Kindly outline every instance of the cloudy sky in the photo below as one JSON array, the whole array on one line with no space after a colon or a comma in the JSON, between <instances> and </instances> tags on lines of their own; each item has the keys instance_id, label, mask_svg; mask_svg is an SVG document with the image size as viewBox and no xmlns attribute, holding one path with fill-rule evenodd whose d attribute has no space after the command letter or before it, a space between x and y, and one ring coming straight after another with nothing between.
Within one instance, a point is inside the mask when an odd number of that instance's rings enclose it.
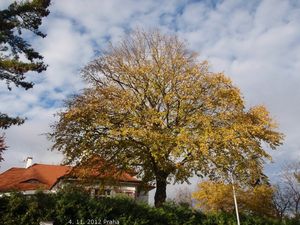
<instances>
[{"instance_id":1,"label":"cloudy sky","mask_svg":"<svg viewBox=\"0 0 300 225\"><path fill-rule=\"evenodd\" d=\"M78 92L85 86L80 76L80 69L87 63L98 55L106 46L108 41L116 42L130 30L137 27L148 28L159 28L163 31L176 33L189 44L191 49L200 53L200 59L205 59L209 61L212 71L224 71L241 90L248 105L265 104L279 124L281 130L286 136L284 144L276 151L272 153L274 163L267 163L266 172L274 181L282 164L291 161L300 159L300 25L300 0L254 0L250 1L238 0L202 0L198 1L180 0L147 0L143 1L127 0L53 0L50 8L51 14L44 19L42 29L48 35L44 39L28 37L31 44L45 57L45 61L49 66L47 71L40 75L30 74L29 79L36 83L33 89L27 91L15 88L11 91L7 90L4 83L0 83L0 111L28 118L24 125L6 130L6 141L9 148L3 155L5 161L0 164L0 172L14 166L25 166L23 160L28 156L33 156L34 162L55 164L61 162L62 156L58 153L47 150L51 145L43 134L49 131L49 125L56 119L53 115L62 108L64 100L70 95ZM0 0L0 10L6 7L13 1L7 0Z\"/></svg>"}]
</instances>

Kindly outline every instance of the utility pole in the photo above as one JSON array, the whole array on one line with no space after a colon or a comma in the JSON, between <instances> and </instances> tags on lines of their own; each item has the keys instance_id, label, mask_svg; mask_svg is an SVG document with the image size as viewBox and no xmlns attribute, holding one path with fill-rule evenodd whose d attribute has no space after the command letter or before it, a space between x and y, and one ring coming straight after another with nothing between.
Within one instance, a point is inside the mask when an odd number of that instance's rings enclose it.
<instances>
[{"instance_id":1,"label":"utility pole","mask_svg":"<svg viewBox=\"0 0 300 225\"><path fill-rule=\"evenodd\" d=\"M237 221L237 225L240 225L240 221L239 217L238 206L236 196L235 188L234 183L233 172L232 170L231 175L232 185L233 195L235 207Z\"/></svg>"}]
</instances>

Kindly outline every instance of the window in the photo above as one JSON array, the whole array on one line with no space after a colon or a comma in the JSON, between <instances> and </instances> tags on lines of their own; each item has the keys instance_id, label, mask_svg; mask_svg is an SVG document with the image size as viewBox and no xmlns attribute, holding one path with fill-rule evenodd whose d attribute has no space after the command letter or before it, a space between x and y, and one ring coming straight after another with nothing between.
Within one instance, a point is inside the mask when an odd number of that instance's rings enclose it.
<instances>
[{"instance_id":1,"label":"window","mask_svg":"<svg viewBox=\"0 0 300 225\"><path fill-rule=\"evenodd\" d=\"M30 179L26 180L20 183L26 183L35 184L42 183L38 180L36 179Z\"/></svg>"},{"instance_id":2,"label":"window","mask_svg":"<svg viewBox=\"0 0 300 225\"><path fill-rule=\"evenodd\" d=\"M93 190L95 191L94 194L96 197L106 197L111 196L111 189L106 189L108 188L104 189L100 189L98 188Z\"/></svg>"}]
</instances>

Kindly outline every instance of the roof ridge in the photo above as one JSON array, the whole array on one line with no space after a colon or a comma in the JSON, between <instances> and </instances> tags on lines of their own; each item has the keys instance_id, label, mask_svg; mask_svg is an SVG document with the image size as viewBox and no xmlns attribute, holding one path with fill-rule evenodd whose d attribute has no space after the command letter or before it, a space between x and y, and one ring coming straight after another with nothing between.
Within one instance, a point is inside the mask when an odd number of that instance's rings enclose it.
<instances>
[{"instance_id":1,"label":"roof ridge","mask_svg":"<svg viewBox=\"0 0 300 225\"><path fill-rule=\"evenodd\" d=\"M16 169L23 170L26 168L18 167L11 167L11 168L0 173L1 174L3 174L9 171L15 170Z\"/></svg>"},{"instance_id":2,"label":"roof ridge","mask_svg":"<svg viewBox=\"0 0 300 225\"><path fill-rule=\"evenodd\" d=\"M55 164L51 164L39 163L35 163L32 165L30 166L39 165L53 166L60 166L67 167L71 167L73 166L65 165L57 164L59 165Z\"/></svg>"}]
</instances>

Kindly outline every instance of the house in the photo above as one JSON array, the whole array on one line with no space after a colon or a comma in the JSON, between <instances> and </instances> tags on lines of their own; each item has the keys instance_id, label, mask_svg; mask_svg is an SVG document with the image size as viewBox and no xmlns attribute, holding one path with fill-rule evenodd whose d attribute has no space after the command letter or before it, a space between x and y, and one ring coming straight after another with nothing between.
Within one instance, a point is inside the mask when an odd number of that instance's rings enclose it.
<instances>
[{"instance_id":1,"label":"house","mask_svg":"<svg viewBox=\"0 0 300 225\"><path fill-rule=\"evenodd\" d=\"M0 174L0 194L7 194L13 191L20 191L27 195L34 194L37 190L41 190L47 193L55 193L63 186L70 183L82 186L94 196L104 196L109 197L121 194L129 196L139 201L148 202L148 191L154 188L153 186L144 186L140 180L127 172L119 172L115 169L111 169L107 172L101 174L101 170L97 167L94 167L88 171L86 168L79 166L74 167L62 165L32 164L32 158L28 157L25 168L18 168L14 167ZM90 179L81 179L85 176Z\"/></svg>"}]
</instances>

